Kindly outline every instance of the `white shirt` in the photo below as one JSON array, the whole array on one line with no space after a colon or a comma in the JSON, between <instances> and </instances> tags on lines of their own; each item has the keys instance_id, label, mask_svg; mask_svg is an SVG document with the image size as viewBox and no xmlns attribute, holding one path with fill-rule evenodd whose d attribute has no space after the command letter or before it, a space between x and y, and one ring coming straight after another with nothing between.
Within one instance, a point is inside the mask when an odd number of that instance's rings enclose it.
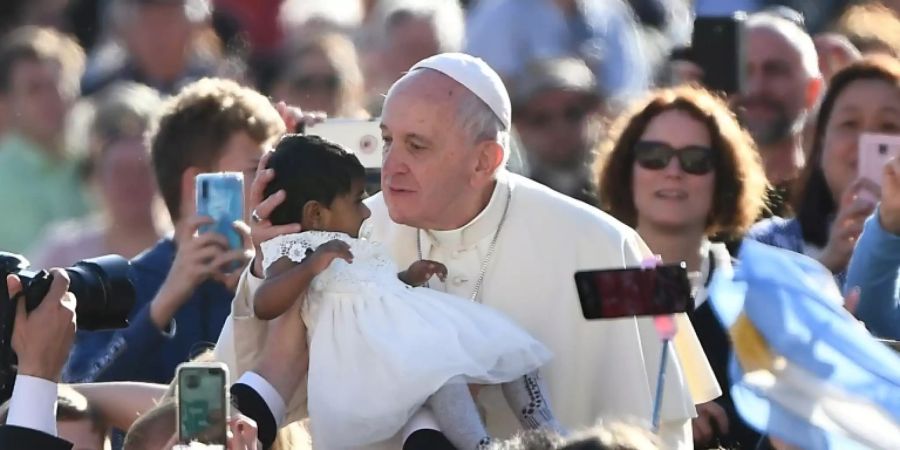
<instances>
[{"instance_id":1,"label":"white shirt","mask_svg":"<svg viewBox=\"0 0 900 450\"><path fill-rule=\"evenodd\" d=\"M20 374L16 376L14 388L10 401L6 424L37 430L53 436L57 436L56 416L57 402L57 383L41 378Z\"/></svg>"}]
</instances>

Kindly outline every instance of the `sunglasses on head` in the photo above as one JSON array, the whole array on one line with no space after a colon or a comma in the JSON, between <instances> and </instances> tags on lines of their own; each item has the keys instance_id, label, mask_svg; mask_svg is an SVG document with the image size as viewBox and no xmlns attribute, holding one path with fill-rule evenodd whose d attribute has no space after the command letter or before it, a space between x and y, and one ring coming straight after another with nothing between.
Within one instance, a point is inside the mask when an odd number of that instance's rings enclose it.
<instances>
[{"instance_id":1,"label":"sunglasses on head","mask_svg":"<svg viewBox=\"0 0 900 450\"><path fill-rule=\"evenodd\" d=\"M666 143L653 141L641 141L634 145L635 160L642 168L650 170L662 170L668 166L672 158L676 157L682 170L687 173L694 175L704 175L712 171L714 167L713 153L712 149L708 147L692 145L676 149Z\"/></svg>"}]
</instances>

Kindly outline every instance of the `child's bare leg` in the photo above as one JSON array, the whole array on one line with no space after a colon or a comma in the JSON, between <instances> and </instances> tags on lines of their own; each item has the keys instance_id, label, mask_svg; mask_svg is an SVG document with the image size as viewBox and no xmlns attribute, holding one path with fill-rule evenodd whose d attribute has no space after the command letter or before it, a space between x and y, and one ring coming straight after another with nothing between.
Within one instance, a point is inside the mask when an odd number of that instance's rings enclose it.
<instances>
[{"instance_id":1,"label":"child's bare leg","mask_svg":"<svg viewBox=\"0 0 900 450\"><path fill-rule=\"evenodd\" d=\"M534 371L510 382L502 384L501 388L510 407L514 412L520 423L525 429L545 429L554 431L561 434L565 434L564 429L554 416L552 409L545 394L546 388L543 381L538 372Z\"/></svg>"},{"instance_id":2,"label":"child's bare leg","mask_svg":"<svg viewBox=\"0 0 900 450\"><path fill-rule=\"evenodd\" d=\"M442 431L451 442L460 450L478 450L490 446L491 440L482 422L476 405L466 384L462 383L451 383L445 385L429 398L428 402Z\"/></svg>"}]
</instances>

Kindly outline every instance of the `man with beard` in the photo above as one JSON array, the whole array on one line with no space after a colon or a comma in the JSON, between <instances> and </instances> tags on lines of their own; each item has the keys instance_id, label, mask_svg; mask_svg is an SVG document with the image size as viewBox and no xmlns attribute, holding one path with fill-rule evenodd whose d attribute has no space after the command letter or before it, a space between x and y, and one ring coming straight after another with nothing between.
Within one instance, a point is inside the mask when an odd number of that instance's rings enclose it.
<instances>
[{"instance_id":1,"label":"man with beard","mask_svg":"<svg viewBox=\"0 0 900 450\"><path fill-rule=\"evenodd\" d=\"M530 65L523 76L517 79L513 85L513 111L514 123L524 148L529 170L529 177L561 193L590 204L596 204L591 181L591 171L588 163L601 135L603 106L594 75L583 60L575 58L557 58L537 61Z\"/></svg>"},{"instance_id":2,"label":"man with beard","mask_svg":"<svg viewBox=\"0 0 900 450\"><path fill-rule=\"evenodd\" d=\"M823 85L815 46L811 37L795 23L770 13L759 13L749 17L746 24L744 73L745 81L743 92L736 97L737 114L742 123L754 138L763 160L768 180L775 188L776 197L772 206L773 213L781 215L787 187L798 177L805 164L805 159L801 140L804 122L808 112L814 107Z\"/></svg>"}]
</instances>

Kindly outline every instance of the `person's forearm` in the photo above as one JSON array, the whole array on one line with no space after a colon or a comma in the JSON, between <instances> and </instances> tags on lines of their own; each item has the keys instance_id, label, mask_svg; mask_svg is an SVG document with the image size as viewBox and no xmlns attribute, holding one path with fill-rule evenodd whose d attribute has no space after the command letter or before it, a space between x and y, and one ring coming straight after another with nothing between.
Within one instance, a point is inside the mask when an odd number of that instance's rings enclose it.
<instances>
[{"instance_id":1,"label":"person's forearm","mask_svg":"<svg viewBox=\"0 0 900 450\"><path fill-rule=\"evenodd\" d=\"M110 337L93 342L84 342L86 348L78 348L82 344L78 342L63 375L66 382L86 382L154 379L158 374L154 372L159 367L148 363L148 356L158 354L160 346L173 334L160 331L151 320L149 315L150 305L142 307L131 320L127 328L115 331ZM174 322L173 329L168 331L174 332Z\"/></svg>"},{"instance_id":2,"label":"person's forearm","mask_svg":"<svg viewBox=\"0 0 900 450\"><path fill-rule=\"evenodd\" d=\"M168 386L160 384L132 382L105 382L103 383L95 383L73 384L72 387L86 398L93 409L97 410L108 425L123 430L128 430L136 419L157 405L160 398L168 391Z\"/></svg>"},{"instance_id":3,"label":"person's forearm","mask_svg":"<svg viewBox=\"0 0 900 450\"><path fill-rule=\"evenodd\" d=\"M876 213L867 220L850 263L846 285L847 289L860 287L860 300L855 313L865 324L874 335L887 338L900 339L900 298L896 288L899 277L898 270L900 266L900 236L894 235L882 228Z\"/></svg>"},{"instance_id":4,"label":"person's forearm","mask_svg":"<svg viewBox=\"0 0 900 450\"><path fill-rule=\"evenodd\" d=\"M191 295L190 291L175 285L167 278L150 304L150 318L154 325L160 330L167 330L173 318L179 309Z\"/></svg>"},{"instance_id":5,"label":"person's forearm","mask_svg":"<svg viewBox=\"0 0 900 450\"><path fill-rule=\"evenodd\" d=\"M254 297L254 315L258 318L265 320L271 320L279 316L289 309L301 294L306 292L316 274L303 265L300 264L282 273L268 278L257 291Z\"/></svg>"}]
</instances>

